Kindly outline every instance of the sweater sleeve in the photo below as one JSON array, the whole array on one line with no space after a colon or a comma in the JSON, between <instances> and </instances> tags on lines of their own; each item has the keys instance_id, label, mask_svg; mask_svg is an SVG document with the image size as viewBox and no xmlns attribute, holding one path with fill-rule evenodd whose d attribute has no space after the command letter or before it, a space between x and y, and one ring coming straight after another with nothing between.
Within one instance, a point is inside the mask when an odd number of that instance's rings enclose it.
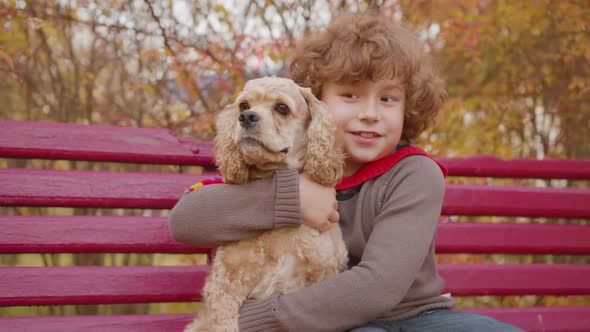
<instances>
[{"instance_id":1,"label":"sweater sleeve","mask_svg":"<svg viewBox=\"0 0 590 332\"><path fill-rule=\"evenodd\" d=\"M240 331L284 330L289 331L343 331L381 317L402 301L410 288L428 252L435 233L441 209L444 192L444 180L439 167L432 160L422 157L409 157L394 167L394 173L362 255L360 263L351 269L313 285L287 294L276 295L261 301L248 300L242 307L240 317Z\"/></svg>"},{"instance_id":2,"label":"sweater sleeve","mask_svg":"<svg viewBox=\"0 0 590 332\"><path fill-rule=\"evenodd\" d=\"M293 170L276 171L272 179L257 180L244 184L237 185L229 184L211 184L186 194L179 200L172 210L169 219L169 230L175 240L188 245L199 246L216 246L226 244L230 242L254 237L266 231L281 227L300 225L299 179L297 171Z\"/></svg>"}]
</instances>

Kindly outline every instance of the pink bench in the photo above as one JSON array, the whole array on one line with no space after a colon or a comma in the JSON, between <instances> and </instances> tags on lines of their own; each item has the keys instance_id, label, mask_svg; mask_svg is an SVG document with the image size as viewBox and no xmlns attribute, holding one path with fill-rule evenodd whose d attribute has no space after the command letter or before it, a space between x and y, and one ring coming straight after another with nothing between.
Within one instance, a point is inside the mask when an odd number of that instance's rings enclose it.
<instances>
[{"instance_id":1,"label":"pink bench","mask_svg":"<svg viewBox=\"0 0 590 332\"><path fill-rule=\"evenodd\" d=\"M0 158L55 159L205 166L205 175L154 173L59 170L16 168L0 169L0 206L129 208L150 209L170 209L189 185L214 172L210 143L178 138L166 130L14 121L0 121ZM199 301L201 287L208 270L208 266L134 266L14 267L0 267L0 306L139 303ZM0 216L0 254L33 253L208 253L210 248L192 248L175 243L169 236L166 217L58 216ZM489 253L590 255L590 225L567 223L556 224L503 222L499 223L450 222L443 218L437 240L437 253ZM590 264L466 264L442 263L439 270L447 282L447 290L455 296L512 295L590 295ZM531 217L590 219L590 189L563 189L514 186L470 185L448 184L442 215ZM192 314L162 314L148 315L13 317L0 317L0 331L179 331L191 318ZM466 158L440 158L453 176L557 179L590 179L590 160L501 160L491 157L474 156ZM489 315L531 331L587 331L590 327L590 305L585 306L464 309Z\"/></svg>"}]
</instances>

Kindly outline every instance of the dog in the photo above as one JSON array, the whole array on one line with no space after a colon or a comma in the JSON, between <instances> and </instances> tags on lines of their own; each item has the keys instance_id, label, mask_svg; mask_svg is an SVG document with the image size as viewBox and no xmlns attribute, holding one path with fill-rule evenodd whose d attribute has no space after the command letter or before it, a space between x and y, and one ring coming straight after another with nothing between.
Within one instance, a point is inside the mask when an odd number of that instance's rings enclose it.
<instances>
[{"instance_id":1,"label":"dog","mask_svg":"<svg viewBox=\"0 0 590 332\"><path fill-rule=\"evenodd\" d=\"M336 125L322 102L315 97L309 88L302 88L289 79L274 77L266 77L248 81L236 100L219 114L216 126L217 133L214 142L214 155L224 182L238 184L253 180L272 177L275 171L281 169L297 169L319 184L333 186L340 181L343 170L343 154L337 143ZM286 293L322 280L345 269L347 264L347 252L339 226L335 225L323 233L302 224L300 227L285 227L270 231L253 238L218 247L203 292L204 308L195 320L185 328L184 332L209 331L238 331L238 320L240 307L247 298L264 299L275 293Z\"/></svg>"}]
</instances>

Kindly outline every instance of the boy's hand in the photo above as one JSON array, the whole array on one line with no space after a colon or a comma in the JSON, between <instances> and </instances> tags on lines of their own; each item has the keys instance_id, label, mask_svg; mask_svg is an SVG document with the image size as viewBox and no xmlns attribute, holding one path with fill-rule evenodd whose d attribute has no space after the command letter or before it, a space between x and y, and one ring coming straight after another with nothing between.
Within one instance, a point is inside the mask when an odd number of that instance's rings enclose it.
<instances>
[{"instance_id":1,"label":"boy's hand","mask_svg":"<svg viewBox=\"0 0 590 332\"><path fill-rule=\"evenodd\" d=\"M336 192L334 188L320 185L312 181L304 174L300 174L299 179L301 214L303 224L307 226L318 230L324 232L330 229L332 225L339 222L338 204L336 198Z\"/></svg>"}]
</instances>

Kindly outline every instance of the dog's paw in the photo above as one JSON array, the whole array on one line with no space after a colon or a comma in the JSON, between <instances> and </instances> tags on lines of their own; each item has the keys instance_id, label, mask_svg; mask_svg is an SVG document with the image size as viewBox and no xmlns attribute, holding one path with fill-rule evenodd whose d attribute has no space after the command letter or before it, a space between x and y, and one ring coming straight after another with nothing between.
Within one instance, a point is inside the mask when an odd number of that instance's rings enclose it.
<instances>
[{"instance_id":1,"label":"dog's paw","mask_svg":"<svg viewBox=\"0 0 590 332\"><path fill-rule=\"evenodd\" d=\"M198 322L195 318L195 320L189 324L184 328L183 332L208 332L209 330L204 327L202 323Z\"/></svg>"},{"instance_id":2,"label":"dog's paw","mask_svg":"<svg viewBox=\"0 0 590 332\"><path fill-rule=\"evenodd\" d=\"M239 329L237 320L229 320L221 324L211 324L209 327L209 331L212 332L239 332Z\"/></svg>"}]
</instances>

